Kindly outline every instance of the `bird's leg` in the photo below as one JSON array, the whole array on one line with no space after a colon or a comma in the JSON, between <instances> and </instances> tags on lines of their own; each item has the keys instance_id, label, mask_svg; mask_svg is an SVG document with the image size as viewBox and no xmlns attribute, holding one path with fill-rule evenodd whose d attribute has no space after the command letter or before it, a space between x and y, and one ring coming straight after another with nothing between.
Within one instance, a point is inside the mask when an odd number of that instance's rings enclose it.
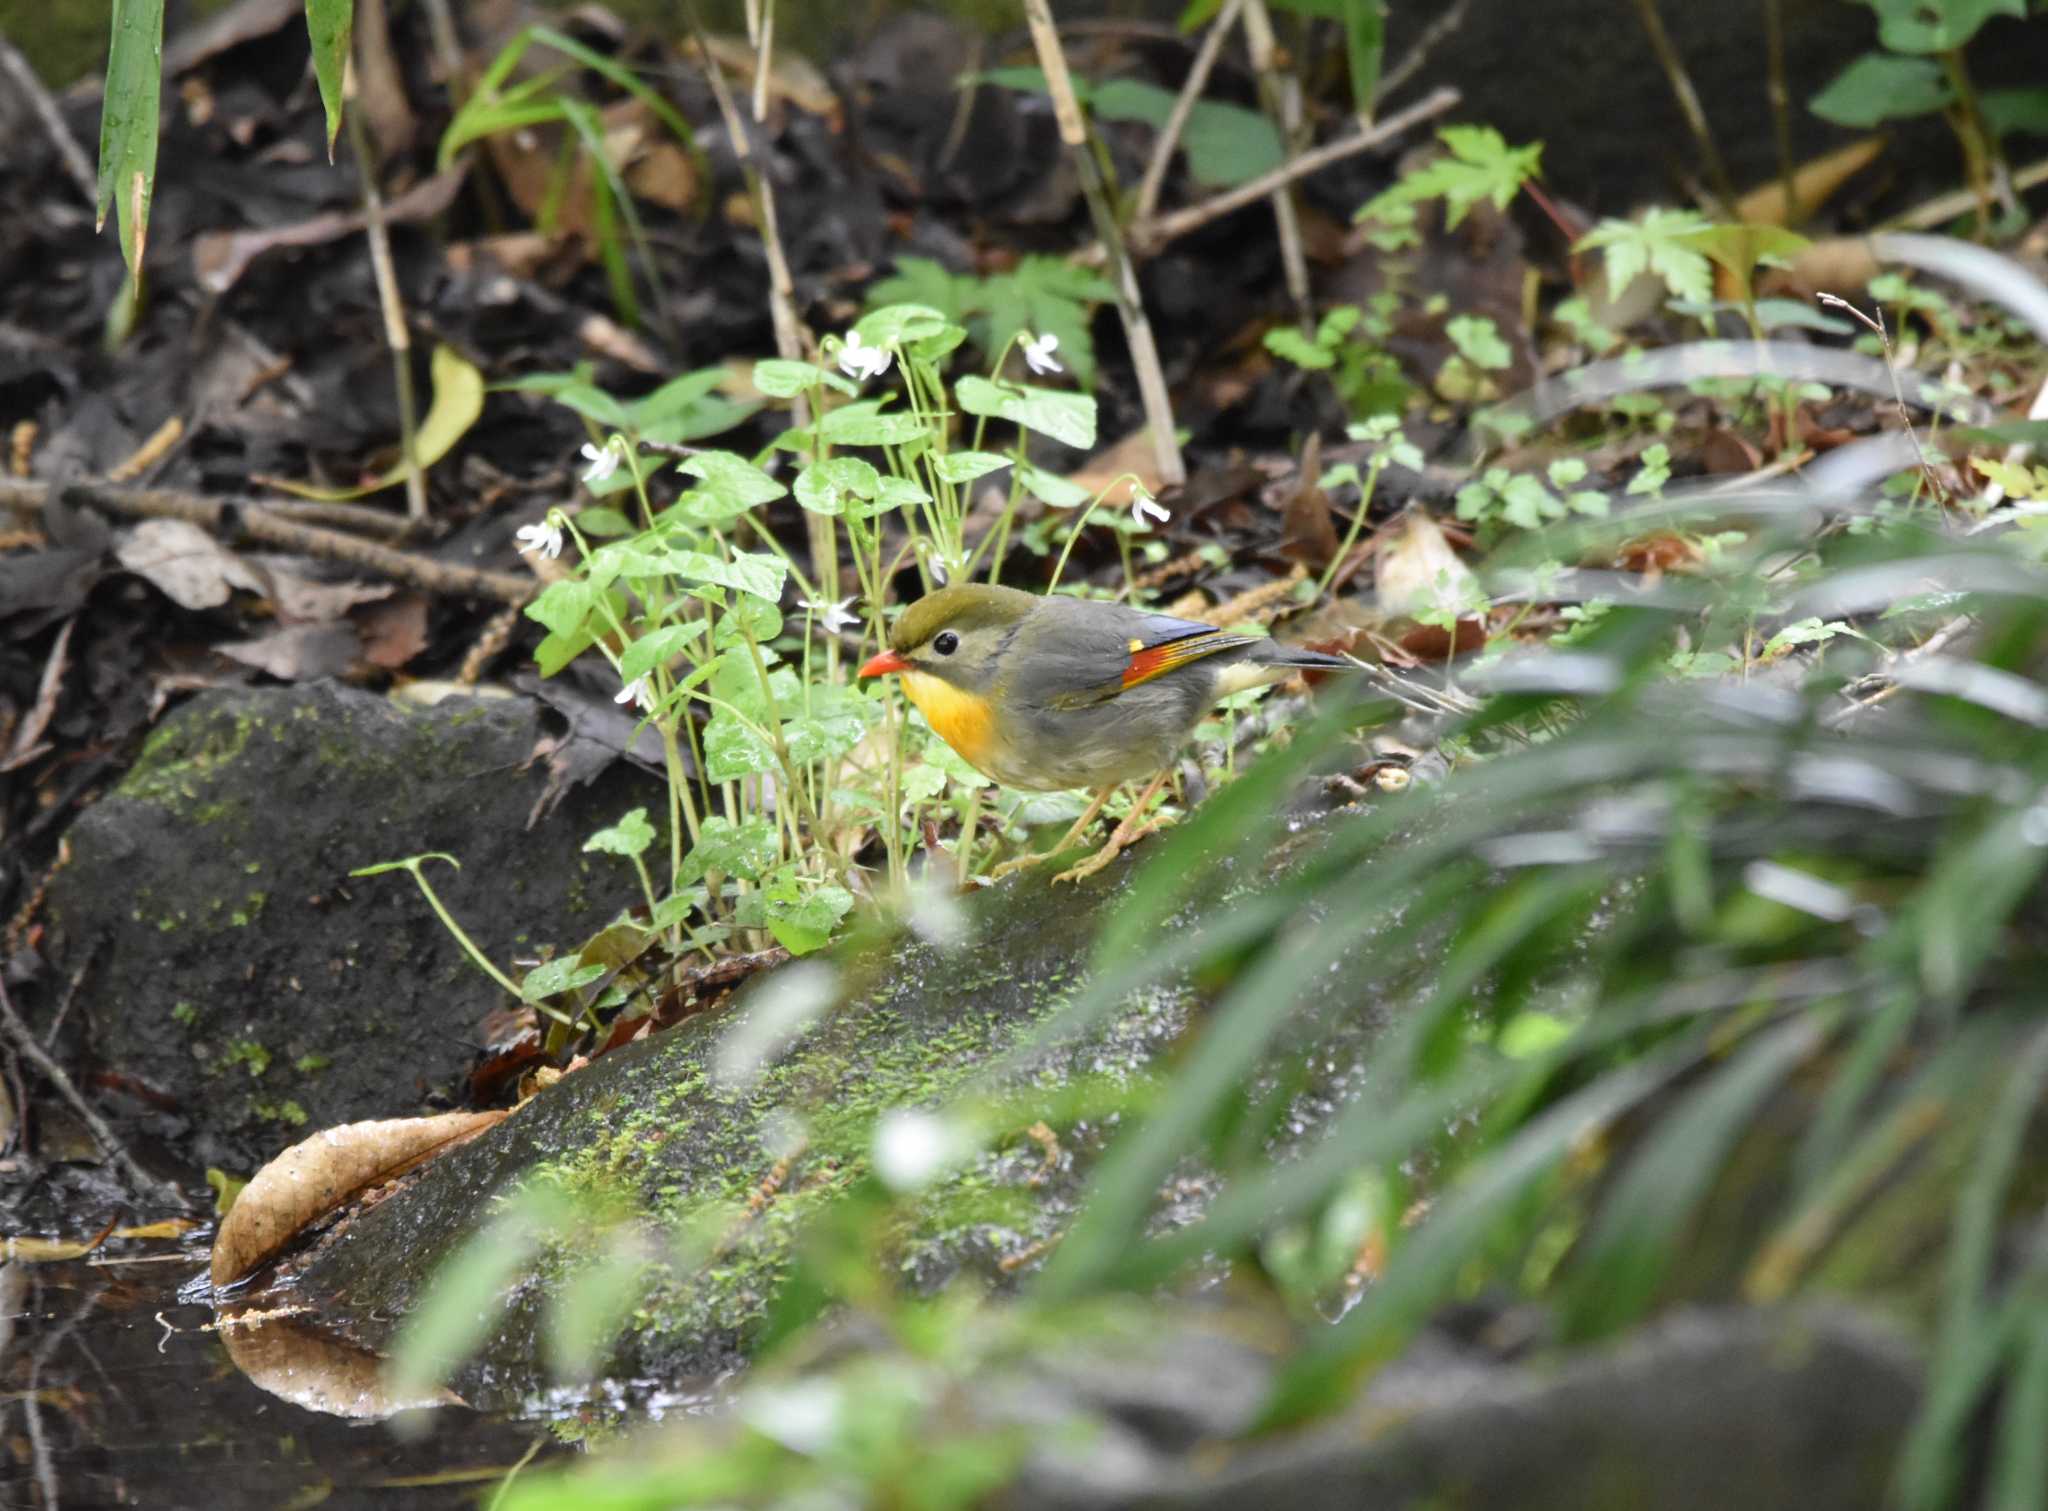
<instances>
[{"instance_id":1,"label":"bird's leg","mask_svg":"<svg viewBox=\"0 0 2048 1511\"><path fill-rule=\"evenodd\" d=\"M1161 770L1143 791L1124 820L1113 831L1108 841L1101 849L1072 869L1055 876L1054 884L1064 881L1077 882L1101 870L1126 847L1158 828L1158 822L1142 823L1142 816L1172 772L1169 767Z\"/></svg>"},{"instance_id":2,"label":"bird's leg","mask_svg":"<svg viewBox=\"0 0 2048 1511\"><path fill-rule=\"evenodd\" d=\"M1098 792L1085 810L1063 837L1048 851L1031 853L1011 859L994 868L990 873L990 880L998 880L1014 871L1026 869L1043 863L1071 847L1096 817L1117 787L1113 784Z\"/></svg>"}]
</instances>

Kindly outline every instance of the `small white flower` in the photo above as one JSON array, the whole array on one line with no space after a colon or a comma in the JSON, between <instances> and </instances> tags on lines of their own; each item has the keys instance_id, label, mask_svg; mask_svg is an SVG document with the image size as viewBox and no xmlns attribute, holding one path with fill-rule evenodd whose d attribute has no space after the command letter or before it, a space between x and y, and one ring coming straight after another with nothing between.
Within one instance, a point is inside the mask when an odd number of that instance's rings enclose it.
<instances>
[{"instance_id":1,"label":"small white flower","mask_svg":"<svg viewBox=\"0 0 2048 1511\"><path fill-rule=\"evenodd\" d=\"M836 603L816 603L806 600L800 600L800 606L819 617L819 621L826 632L835 634L860 624L860 617L849 610L856 599L850 596Z\"/></svg>"},{"instance_id":2,"label":"small white flower","mask_svg":"<svg viewBox=\"0 0 2048 1511\"><path fill-rule=\"evenodd\" d=\"M564 533L552 511L543 521L520 527L515 533L520 552L533 552L550 559L558 557L564 544Z\"/></svg>"},{"instance_id":3,"label":"small white flower","mask_svg":"<svg viewBox=\"0 0 2048 1511\"><path fill-rule=\"evenodd\" d=\"M1050 331L1034 337L1027 331L1022 333L1022 348L1027 365L1032 372L1043 375L1061 373L1065 370L1053 354L1058 345L1058 337Z\"/></svg>"},{"instance_id":4,"label":"small white flower","mask_svg":"<svg viewBox=\"0 0 2048 1511\"><path fill-rule=\"evenodd\" d=\"M580 449L580 455L590 463L582 475L582 480L587 484L599 483L610 477L617 469L621 460L619 451L608 443L602 447L586 442Z\"/></svg>"},{"instance_id":5,"label":"small white flower","mask_svg":"<svg viewBox=\"0 0 2048 1511\"><path fill-rule=\"evenodd\" d=\"M851 377L863 380L879 376L887 370L891 363L891 354L886 349L864 345L858 329L849 332L842 345L837 360L841 370Z\"/></svg>"},{"instance_id":6,"label":"small white flower","mask_svg":"<svg viewBox=\"0 0 2048 1511\"><path fill-rule=\"evenodd\" d=\"M941 586L947 585L949 577L948 571L945 561L938 554L934 553L928 558L927 566L935 582Z\"/></svg>"},{"instance_id":7,"label":"small white flower","mask_svg":"<svg viewBox=\"0 0 2048 1511\"><path fill-rule=\"evenodd\" d=\"M1131 509L1133 521L1141 528L1145 527L1148 516L1163 524L1171 519L1171 512L1157 503L1153 495L1141 484L1134 481L1131 486Z\"/></svg>"},{"instance_id":8,"label":"small white flower","mask_svg":"<svg viewBox=\"0 0 2048 1511\"><path fill-rule=\"evenodd\" d=\"M614 702L621 705L636 703L642 710L651 712L655 705L654 693L647 676L643 675L626 684L614 698Z\"/></svg>"}]
</instances>

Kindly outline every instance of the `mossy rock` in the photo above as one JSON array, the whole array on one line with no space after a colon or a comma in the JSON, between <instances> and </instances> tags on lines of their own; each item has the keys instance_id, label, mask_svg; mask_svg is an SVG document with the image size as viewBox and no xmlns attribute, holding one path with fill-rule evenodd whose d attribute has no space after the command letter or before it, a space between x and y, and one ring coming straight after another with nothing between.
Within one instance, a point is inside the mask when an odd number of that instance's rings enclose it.
<instances>
[{"instance_id":1,"label":"mossy rock","mask_svg":"<svg viewBox=\"0 0 2048 1511\"><path fill-rule=\"evenodd\" d=\"M414 1110L454 1089L474 1056L479 1022L504 994L469 963L406 875L350 880L351 869L426 851L453 853L463 868L432 867L433 883L452 913L495 961L580 942L637 893L632 873L617 861L581 853L586 836L638 803L659 809L657 784L622 767L527 829L547 781L538 764L526 769L541 731L539 710L521 699L453 699L423 710L333 684L203 693L166 718L118 789L85 812L69 831L70 860L49 887L49 951L60 975L82 972L81 1000L101 1062L176 1103L160 1127L194 1162L246 1173L315 1127Z\"/></svg>"},{"instance_id":2,"label":"mossy rock","mask_svg":"<svg viewBox=\"0 0 2048 1511\"><path fill-rule=\"evenodd\" d=\"M950 952L911 936L837 951L840 1003L744 1086L720 1083L720 1048L764 1025L806 961L762 979L733 1006L602 1057L536 1097L503 1124L425 1168L409 1186L348 1219L302 1261L293 1288L351 1341L382 1352L422 1300L440 1265L522 1182L537 1181L634 1220L654 1241L649 1284L605 1373L673 1381L719 1374L747 1357L810 1220L870 1176L874 1122L893 1108L936 1107L971 1083L991 1089L1004 1108L993 1149L924 1190L911 1217L893 1219L880 1249L906 1284L926 1290L968 1273L1001 1290L1051 1248L1072 1216L1091 1161L1135 1087L1139 1099L1204 1002L1191 985L1135 992L1104 1024L1044 1047L1033 1037L1089 973L1091 940L1134 872L1124 861L1078 888L1052 886L1043 872L1012 878L975 901L963 942ZM1302 1014L1316 1041L1276 1051L1274 1069L1293 1091L1284 1138L1312 1139L1364 1065L1387 1019L1382 979L1339 969ZM522 1268L481 1352L455 1376L454 1386L474 1403L507 1402L543 1385L547 1305L572 1284L592 1245L566 1238ZM1185 1169L1158 1218L1169 1224L1199 1211L1209 1186L1205 1171ZM1311 824L1258 864L1237 866L1238 885L1258 886L1318 837Z\"/></svg>"}]
</instances>

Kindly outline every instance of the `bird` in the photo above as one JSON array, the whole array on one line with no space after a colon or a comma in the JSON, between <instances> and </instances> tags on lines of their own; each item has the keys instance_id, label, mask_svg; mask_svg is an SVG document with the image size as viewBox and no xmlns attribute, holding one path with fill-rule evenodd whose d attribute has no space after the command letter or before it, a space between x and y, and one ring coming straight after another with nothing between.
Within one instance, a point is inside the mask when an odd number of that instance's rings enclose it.
<instances>
[{"instance_id":1,"label":"bird","mask_svg":"<svg viewBox=\"0 0 2048 1511\"><path fill-rule=\"evenodd\" d=\"M1031 791L1093 789L1095 798L1058 846L999 866L996 876L1061 854L1076 841L1120 785L1150 775L1151 783L1102 849L1053 881L1078 881L1104 868L1120 851L1155 827L1138 822L1197 723L1219 698L1306 670L1346 671L1353 665L1340 658L1119 603L981 584L955 584L931 592L905 608L893 627L888 647L859 667L859 679L899 674L905 692L937 734L968 763L1000 784Z\"/></svg>"}]
</instances>

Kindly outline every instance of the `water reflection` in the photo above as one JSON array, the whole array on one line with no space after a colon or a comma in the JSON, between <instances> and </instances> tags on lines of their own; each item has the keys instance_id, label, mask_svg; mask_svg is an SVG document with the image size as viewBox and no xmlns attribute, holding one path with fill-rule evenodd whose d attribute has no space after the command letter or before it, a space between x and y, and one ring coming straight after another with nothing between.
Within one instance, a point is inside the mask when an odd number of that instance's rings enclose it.
<instances>
[{"instance_id":1,"label":"water reflection","mask_svg":"<svg viewBox=\"0 0 2048 1511\"><path fill-rule=\"evenodd\" d=\"M389 1407L372 1396L375 1372L364 1359L311 1369L303 1352L281 1346L275 1332L237 1334L231 1344L205 1326L214 1320L210 1308L178 1302L177 1285L205 1265L204 1254L181 1252L105 1263L0 1264L0 1354L5 1373L0 1436L0 1507L37 1508L143 1506L159 1511L297 1507L468 1508L518 1464L571 1452L547 1422L498 1420L453 1404L405 1418L409 1431L333 1413L334 1409ZM255 1364L263 1389L239 1368L231 1350ZM314 1411L283 1397L294 1394L329 1408ZM307 1330L294 1326L290 1336L302 1344Z\"/></svg>"}]
</instances>

